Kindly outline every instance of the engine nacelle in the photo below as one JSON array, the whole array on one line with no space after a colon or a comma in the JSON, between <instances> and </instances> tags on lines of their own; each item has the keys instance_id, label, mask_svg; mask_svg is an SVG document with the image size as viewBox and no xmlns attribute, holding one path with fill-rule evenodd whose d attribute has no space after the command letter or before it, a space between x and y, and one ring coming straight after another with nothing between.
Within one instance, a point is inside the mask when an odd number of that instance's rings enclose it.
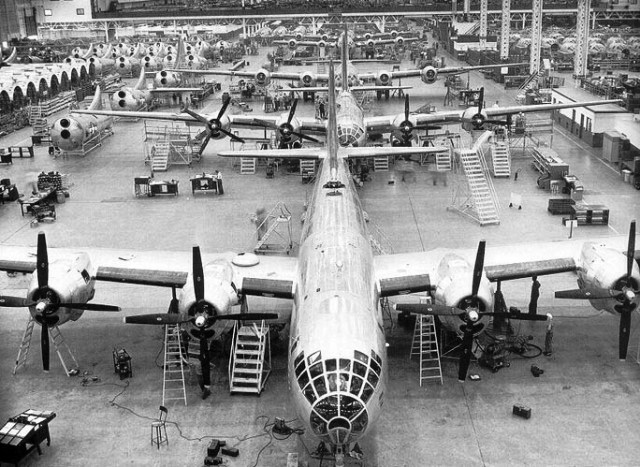
<instances>
[{"instance_id":1,"label":"engine nacelle","mask_svg":"<svg viewBox=\"0 0 640 467\"><path fill-rule=\"evenodd\" d=\"M321 41L318 42L318 47L322 49L325 48L326 48L327 44L326 41L321 40Z\"/></svg>"},{"instance_id":2,"label":"engine nacelle","mask_svg":"<svg viewBox=\"0 0 640 467\"><path fill-rule=\"evenodd\" d=\"M72 117L68 116L55 121L51 129L51 137L53 145L65 151L71 151L80 149L85 142L98 133L112 126L114 118L110 117L77 114Z\"/></svg>"},{"instance_id":3,"label":"engine nacelle","mask_svg":"<svg viewBox=\"0 0 640 467\"><path fill-rule=\"evenodd\" d=\"M368 32L364 34L364 37L365 41L368 41L372 39L373 37L371 33L369 32Z\"/></svg>"},{"instance_id":4,"label":"engine nacelle","mask_svg":"<svg viewBox=\"0 0 640 467\"><path fill-rule=\"evenodd\" d=\"M88 61L91 65L92 63L94 67L94 73L97 74L101 74L103 70L103 66L101 60L97 57L89 57Z\"/></svg>"},{"instance_id":5,"label":"engine nacelle","mask_svg":"<svg viewBox=\"0 0 640 467\"><path fill-rule=\"evenodd\" d=\"M422 81L427 84L433 84L437 79L437 69L431 66L425 66L421 71L421 72L420 76Z\"/></svg>"},{"instance_id":6,"label":"engine nacelle","mask_svg":"<svg viewBox=\"0 0 640 467\"><path fill-rule=\"evenodd\" d=\"M584 242L578 262L578 286L584 290L602 289L609 290L622 290L626 282L627 258L625 253L615 250L593 242ZM594 308L616 314L619 313L613 308L620 303L614 298L589 300ZM637 293L640 289L640 271L636 262L634 261L632 267L631 281L630 285ZM640 303L640 294L636 293L635 304Z\"/></svg>"},{"instance_id":7,"label":"engine nacelle","mask_svg":"<svg viewBox=\"0 0 640 467\"><path fill-rule=\"evenodd\" d=\"M396 30L392 30L390 34L391 36L391 38L396 39L396 38L398 35L398 31Z\"/></svg>"},{"instance_id":8,"label":"engine nacelle","mask_svg":"<svg viewBox=\"0 0 640 467\"><path fill-rule=\"evenodd\" d=\"M291 50L295 50L297 47L297 41L294 39L290 39L287 44L289 49Z\"/></svg>"},{"instance_id":9,"label":"engine nacelle","mask_svg":"<svg viewBox=\"0 0 640 467\"><path fill-rule=\"evenodd\" d=\"M390 86L392 81L391 76L389 72L385 70L382 70L378 72L376 79L376 84L380 86Z\"/></svg>"},{"instance_id":10,"label":"engine nacelle","mask_svg":"<svg viewBox=\"0 0 640 467\"><path fill-rule=\"evenodd\" d=\"M156 87L176 87L180 85L182 80L180 75L172 71L164 70L156 73L154 80Z\"/></svg>"},{"instance_id":11,"label":"engine nacelle","mask_svg":"<svg viewBox=\"0 0 640 467\"><path fill-rule=\"evenodd\" d=\"M149 55L148 55L143 59L144 66L147 70L148 71L153 71L157 70L158 66L158 64L156 60L153 56Z\"/></svg>"},{"instance_id":12,"label":"engine nacelle","mask_svg":"<svg viewBox=\"0 0 640 467\"><path fill-rule=\"evenodd\" d=\"M366 40L366 47L367 47L371 48L375 46L375 41L373 39L370 39Z\"/></svg>"},{"instance_id":13,"label":"engine nacelle","mask_svg":"<svg viewBox=\"0 0 640 467\"><path fill-rule=\"evenodd\" d=\"M329 38L328 34L324 33L321 36L321 41L326 43L327 41L328 43Z\"/></svg>"},{"instance_id":14,"label":"engine nacelle","mask_svg":"<svg viewBox=\"0 0 640 467\"><path fill-rule=\"evenodd\" d=\"M86 303L94 297L95 271L91 264L89 256L85 253L79 253L73 257L57 260L49 263L49 276L47 290L41 291L38 283L37 274L33 274L27 294L27 300L35 302L41 300L47 300L52 303ZM58 319L57 326L69 320L76 321L83 314L83 310L71 309L62 307L50 314ZM28 308L33 317L37 318L36 306L32 306Z\"/></svg>"},{"instance_id":15,"label":"engine nacelle","mask_svg":"<svg viewBox=\"0 0 640 467\"><path fill-rule=\"evenodd\" d=\"M466 260L455 254L448 254L442 260L438 268L435 295L435 301L439 304L466 309L469 305L468 299L471 298L473 278L473 266ZM478 291L479 307L479 311L491 311L493 304L493 291L490 282L483 274ZM459 327L464 322L456 317L452 317L440 316L441 320L452 330L458 332Z\"/></svg>"},{"instance_id":16,"label":"engine nacelle","mask_svg":"<svg viewBox=\"0 0 640 467\"><path fill-rule=\"evenodd\" d=\"M271 80L271 76L269 71L265 69L259 69L255 74L255 75L254 79L256 84L260 86L266 86L270 84Z\"/></svg>"},{"instance_id":17,"label":"engine nacelle","mask_svg":"<svg viewBox=\"0 0 640 467\"><path fill-rule=\"evenodd\" d=\"M300 82L302 87L314 87L316 84L316 78L315 74L309 72L305 72L301 74L300 78Z\"/></svg>"},{"instance_id":18,"label":"engine nacelle","mask_svg":"<svg viewBox=\"0 0 640 467\"><path fill-rule=\"evenodd\" d=\"M398 36L394 39L396 47L397 46L403 46L405 42L404 38L402 36Z\"/></svg>"},{"instance_id":19,"label":"engine nacelle","mask_svg":"<svg viewBox=\"0 0 640 467\"><path fill-rule=\"evenodd\" d=\"M227 261L221 260L217 260L204 266L204 299L212 308L210 312L213 316L217 316L229 313L231 307L239 303L237 291L233 283L233 270L231 266ZM193 278L190 272L179 298L180 308L180 312L194 316L196 300L193 284Z\"/></svg>"}]
</instances>

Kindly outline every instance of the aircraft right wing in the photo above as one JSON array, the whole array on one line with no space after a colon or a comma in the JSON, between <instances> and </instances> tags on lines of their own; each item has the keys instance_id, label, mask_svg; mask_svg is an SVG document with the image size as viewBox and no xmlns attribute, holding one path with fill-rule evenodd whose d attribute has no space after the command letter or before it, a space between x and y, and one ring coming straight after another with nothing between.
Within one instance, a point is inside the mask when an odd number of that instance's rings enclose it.
<instances>
[{"instance_id":1,"label":"aircraft right wing","mask_svg":"<svg viewBox=\"0 0 640 467\"><path fill-rule=\"evenodd\" d=\"M506 64L500 64L488 65L472 66L452 67L432 68L438 76L441 74L446 75L461 74L470 71L487 69L520 66L525 66L529 63L510 63ZM420 76L424 73L424 69L413 69L411 70L402 70L389 72L391 79L407 77L415 77Z\"/></svg>"},{"instance_id":2,"label":"aircraft right wing","mask_svg":"<svg viewBox=\"0 0 640 467\"><path fill-rule=\"evenodd\" d=\"M194 123L199 121L185 113L154 112L134 111L94 110L72 110L70 114L85 114L109 116L126 117L148 119L176 121L181 121Z\"/></svg>"}]
</instances>

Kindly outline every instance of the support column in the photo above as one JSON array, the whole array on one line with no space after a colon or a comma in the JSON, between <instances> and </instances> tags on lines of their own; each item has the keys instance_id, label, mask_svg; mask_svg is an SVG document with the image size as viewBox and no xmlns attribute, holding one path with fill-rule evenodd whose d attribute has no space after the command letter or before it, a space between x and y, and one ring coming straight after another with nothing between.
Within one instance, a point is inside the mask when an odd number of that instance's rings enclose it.
<instances>
[{"instance_id":1,"label":"support column","mask_svg":"<svg viewBox=\"0 0 640 467\"><path fill-rule=\"evenodd\" d=\"M311 19L311 29L312 27L311 34L313 34L313 35L317 34L317 29L316 18L314 15Z\"/></svg>"},{"instance_id":2,"label":"support column","mask_svg":"<svg viewBox=\"0 0 640 467\"><path fill-rule=\"evenodd\" d=\"M488 0L481 0L480 5L480 20L479 41L479 45L481 49L486 48L487 28L488 4Z\"/></svg>"},{"instance_id":3,"label":"support column","mask_svg":"<svg viewBox=\"0 0 640 467\"><path fill-rule=\"evenodd\" d=\"M465 16L466 15L468 15L470 11L470 0L464 0L463 7Z\"/></svg>"},{"instance_id":4,"label":"support column","mask_svg":"<svg viewBox=\"0 0 640 467\"><path fill-rule=\"evenodd\" d=\"M587 61L588 47L589 25L589 16L591 1L589 0L578 0L578 5L576 31L576 43L574 59L574 75L583 76L587 74Z\"/></svg>"},{"instance_id":5,"label":"support column","mask_svg":"<svg viewBox=\"0 0 640 467\"><path fill-rule=\"evenodd\" d=\"M246 19L243 16L242 21L243 37L247 37Z\"/></svg>"},{"instance_id":6,"label":"support column","mask_svg":"<svg viewBox=\"0 0 640 467\"><path fill-rule=\"evenodd\" d=\"M530 68L529 73L531 74L539 71L540 65L540 57L542 21L542 14L543 0L533 0L531 43L530 50Z\"/></svg>"},{"instance_id":7,"label":"support column","mask_svg":"<svg viewBox=\"0 0 640 467\"><path fill-rule=\"evenodd\" d=\"M510 14L510 0L502 0L502 17L501 32L500 55L501 60L507 60L509 56L509 49L510 27L510 23L511 19Z\"/></svg>"},{"instance_id":8,"label":"support column","mask_svg":"<svg viewBox=\"0 0 640 467\"><path fill-rule=\"evenodd\" d=\"M379 27L381 33L385 33L386 23L386 16L382 15Z\"/></svg>"}]
</instances>

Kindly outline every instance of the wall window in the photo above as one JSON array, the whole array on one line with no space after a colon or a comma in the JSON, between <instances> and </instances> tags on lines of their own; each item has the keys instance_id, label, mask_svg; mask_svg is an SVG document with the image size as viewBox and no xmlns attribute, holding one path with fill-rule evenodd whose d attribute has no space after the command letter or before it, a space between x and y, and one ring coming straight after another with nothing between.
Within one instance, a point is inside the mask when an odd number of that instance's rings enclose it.
<instances>
[{"instance_id":1,"label":"wall window","mask_svg":"<svg viewBox=\"0 0 640 467\"><path fill-rule=\"evenodd\" d=\"M591 132L592 132L592 119L588 117L586 117L586 131Z\"/></svg>"},{"instance_id":2,"label":"wall window","mask_svg":"<svg viewBox=\"0 0 640 467\"><path fill-rule=\"evenodd\" d=\"M78 15L84 15L84 10L83 8L80 8L76 9L77 16Z\"/></svg>"},{"instance_id":3,"label":"wall window","mask_svg":"<svg viewBox=\"0 0 640 467\"><path fill-rule=\"evenodd\" d=\"M44 16L52 16L52 10L50 9L45 9L44 12Z\"/></svg>"}]
</instances>

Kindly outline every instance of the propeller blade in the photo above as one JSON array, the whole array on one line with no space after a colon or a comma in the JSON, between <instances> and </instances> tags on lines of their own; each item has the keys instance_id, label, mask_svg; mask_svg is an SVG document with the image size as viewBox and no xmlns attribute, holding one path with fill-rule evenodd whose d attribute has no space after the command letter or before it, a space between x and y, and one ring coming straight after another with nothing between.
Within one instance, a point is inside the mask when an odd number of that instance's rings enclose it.
<instances>
[{"instance_id":1,"label":"propeller blade","mask_svg":"<svg viewBox=\"0 0 640 467\"><path fill-rule=\"evenodd\" d=\"M273 313L241 313L239 314L218 315L214 318L217 320L256 320L277 319L279 314Z\"/></svg>"},{"instance_id":2,"label":"propeller blade","mask_svg":"<svg viewBox=\"0 0 640 467\"><path fill-rule=\"evenodd\" d=\"M465 329L462 344L463 353L461 357L460 356L458 379L460 382L464 382L466 380L468 369L469 368L472 354L473 338L473 329L470 325Z\"/></svg>"},{"instance_id":3,"label":"propeller blade","mask_svg":"<svg viewBox=\"0 0 640 467\"><path fill-rule=\"evenodd\" d=\"M55 305L58 307L63 307L73 309L77 309L94 311L115 312L121 311L121 308L117 306L101 304L89 303L59 303Z\"/></svg>"},{"instance_id":4,"label":"propeller blade","mask_svg":"<svg viewBox=\"0 0 640 467\"><path fill-rule=\"evenodd\" d=\"M44 371L49 371L50 366L49 343L49 335L48 326L46 321L42 323L41 336L41 348L43 367Z\"/></svg>"},{"instance_id":5,"label":"propeller blade","mask_svg":"<svg viewBox=\"0 0 640 467\"><path fill-rule=\"evenodd\" d=\"M620 360L625 360L627 353L629 339L630 335L631 317L632 307L624 307L624 309L621 313L620 319L619 334L619 356Z\"/></svg>"},{"instance_id":6,"label":"propeller blade","mask_svg":"<svg viewBox=\"0 0 640 467\"><path fill-rule=\"evenodd\" d=\"M480 114L483 108L484 102L484 87L481 87L479 92L478 101L478 114Z\"/></svg>"},{"instance_id":7,"label":"propeller blade","mask_svg":"<svg viewBox=\"0 0 640 467\"><path fill-rule=\"evenodd\" d=\"M31 302L24 298L20 297L4 296L0 296L0 307L28 307L36 304Z\"/></svg>"},{"instance_id":8,"label":"propeller blade","mask_svg":"<svg viewBox=\"0 0 640 467\"><path fill-rule=\"evenodd\" d=\"M244 144L245 140L232 133L231 132L221 128L217 130L231 138L231 139Z\"/></svg>"},{"instance_id":9,"label":"propeller blade","mask_svg":"<svg viewBox=\"0 0 640 467\"><path fill-rule=\"evenodd\" d=\"M208 343L207 339L206 334L202 333L200 340L200 355L201 371L203 379L203 384L206 386L210 386L211 383L210 376L209 357L204 354L209 352Z\"/></svg>"},{"instance_id":10,"label":"propeller blade","mask_svg":"<svg viewBox=\"0 0 640 467\"><path fill-rule=\"evenodd\" d=\"M394 306L396 310L403 312L425 315L432 315L457 316L465 312L463 310L458 308L435 304L398 304Z\"/></svg>"},{"instance_id":11,"label":"propeller blade","mask_svg":"<svg viewBox=\"0 0 640 467\"><path fill-rule=\"evenodd\" d=\"M479 242L476 259L473 272L472 294L475 298L478 292L483 272L484 259L485 253L486 242L483 240Z\"/></svg>"},{"instance_id":12,"label":"propeller blade","mask_svg":"<svg viewBox=\"0 0 640 467\"><path fill-rule=\"evenodd\" d=\"M166 325L179 324L190 321L192 319L187 316L170 313L159 313L157 314L148 314L133 316L128 316L124 318L124 322L128 324L137 324L160 325Z\"/></svg>"},{"instance_id":13,"label":"propeller blade","mask_svg":"<svg viewBox=\"0 0 640 467\"><path fill-rule=\"evenodd\" d=\"M629 237L627 253L627 287L630 287L630 279L632 274L632 270L634 258L635 250L636 223L634 219L630 225Z\"/></svg>"},{"instance_id":14,"label":"propeller blade","mask_svg":"<svg viewBox=\"0 0 640 467\"><path fill-rule=\"evenodd\" d=\"M204 299L204 275L202 261L199 247L194 245L193 250L193 272L194 290L196 301L200 301Z\"/></svg>"},{"instance_id":15,"label":"propeller blade","mask_svg":"<svg viewBox=\"0 0 640 467\"><path fill-rule=\"evenodd\" d=\"M494 312L489 313L482 313L483 316L488 315L496 317L501 317L511 319L530 321L547 321L547 316L545 315L522 313Z\"/></svg>"},{"instance_id":16,"label":"propeller blade","mask_svg":"<svg viewBox=\"0 0 640 467\"><path fill-rule=\"evenodd\" d=\"M288 116L287 125L288 123L289 125L292 120L295 113L297 107L298 99L294 99Z\"/></svg>"},{"instance_id":17,"label":"propeller blade","mask_svg":"<svg viewBox=\"0 0 640 467\"><path fill-rule=\"evenodd\" d=\"M409 101L409 95L407 94L406 93L405 97L404 118L405 121L408 121L409 117L410 108Z\"/></svg>"},{"instance_id":18,"label":"propeller blade","mask_svg":"<svg viewBox=\"0 0 640 467\"><path fill-rule=\"evenodd\" d=\"M566 299L605 299L614 298L614 297L609 290L603 289L589 290L576 289L572 290L556 291L555 294L555 298Z\"/></svg>"},{"instance_id":19,"label":"propeller blade","mask_svg":"<svg viewBox=\"0 0 640 467\"><path fill-rule=\"evenodd\" d=\"M48 286L49 271L48 254L47 249L46 238L44 232L40 232L38 235L37 254L37 273L38 285L41 289Z\"/></svg>"},{"instance_id":20,"label":"propeller blade","mask_svg":"<svg viewBox=\"0 0 640 467\"><path fill-rule=\"evenodd\" d=\"M207 146L211 138L211 134L209 133L208 133L205 139L201 144L200 153L201 156L204 150Z\"/></svg>"},{"instance_id":21,"label":"propeller blade","mask_svg":"<svg viewBox=\"0 0 640 467\"><path fill-rule=\"evenodd\" d=\"M304 139L315 142L319 143L320 141L317 139L310 136L308 136L302 133L293 131L292 134L297 136L302 139Z\"/></svg>"},{"instance_id":22,"label":"propeller blade","mask_svg":"<svg viewBox=\"0 0 640 467\"><path fill-rule=\"evenodd\" d=\"M217 120L220 120L226 111L231 101L231 99L227 99L223 104L223 105L220 110L217 117Z\"/></svg>"},{"instance_id":23,"label":"propeller blade","mask_svg":"<svg viewBox=\"0 0 640 467\"><path fill-rule=\"evenodd\" d=\"M210 123L205 117L191 110L186 106L182 107L182 112L187 114L191 116L195 119L201 122L207 126L208 127Z\"/></svg>"}]
</instances>

